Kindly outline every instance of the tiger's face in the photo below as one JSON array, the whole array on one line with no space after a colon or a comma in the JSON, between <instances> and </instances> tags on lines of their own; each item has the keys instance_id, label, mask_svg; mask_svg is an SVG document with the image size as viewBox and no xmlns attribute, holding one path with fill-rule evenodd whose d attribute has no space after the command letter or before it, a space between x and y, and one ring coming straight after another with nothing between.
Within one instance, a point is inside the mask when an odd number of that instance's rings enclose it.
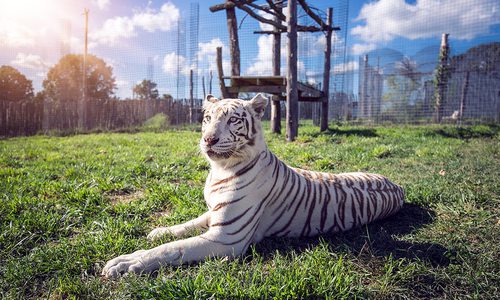
<instances>
[{"instance_id":1,"label":"tiger's face","mask_svg":"<svg viewBox=\"0 0 500 300\"><path fill-rule=\"evenodd\" d=\"M208 95L203 104L204 112L204 116L202 126L202 137L200 140L200 146L201 150L209 160L217 162L223 161L228 162L236 162L251 158L261 147L264 142L262 137L260 121L267 103L267 99L259 94L249 101L237 99L224 99L220 100L210 95Z\"/></svg>"}]
</instances>

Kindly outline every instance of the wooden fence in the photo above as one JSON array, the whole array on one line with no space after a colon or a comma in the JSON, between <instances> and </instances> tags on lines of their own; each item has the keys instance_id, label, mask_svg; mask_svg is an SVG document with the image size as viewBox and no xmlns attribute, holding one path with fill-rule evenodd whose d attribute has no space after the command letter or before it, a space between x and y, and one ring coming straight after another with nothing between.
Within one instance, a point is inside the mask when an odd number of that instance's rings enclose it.
<instances>
[{"instance_id":1,"label":"wooden fence","mask_svg":"<svg viewBox=\"0 0 500 300\"><path fill-rule=\"evenodd\" d=\"M48 101L32 101L12 102L0 100L0 136L15 136L30 135L52 131L73 132L95 130L111 130L123 128L131 128L140 126L148 119L159 113L165 114L168 118L171 125L185 124L190 122L190 111L189 100L113 100L63 101L56 102ZM193 118L196 123L200 116L200 100L194 102Z\"/></svg>"}]
</instances>

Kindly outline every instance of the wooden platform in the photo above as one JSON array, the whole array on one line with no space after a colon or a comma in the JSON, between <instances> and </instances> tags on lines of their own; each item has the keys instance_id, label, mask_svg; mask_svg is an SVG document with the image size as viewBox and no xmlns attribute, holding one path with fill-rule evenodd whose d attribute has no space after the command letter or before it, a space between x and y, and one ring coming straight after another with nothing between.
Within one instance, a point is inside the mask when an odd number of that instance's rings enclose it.
<instances>
[{"instance_id":1,"label":"wooden platform","mask_svg":"<svg viewBox=\"0 0 500 300\"><path fill-rule=\"evenodd\" d=\"M236 94L239 92L259 92L273 94L279 96L280 100L284 101L286 97L282 95L286 92L286 77L282 76L223 76L223 80L230 80L230 86L226 86L227 93ZM316 102L324 101L323 92L305 83L298 82L299 101Z\"/></svg>"}]
</instances>

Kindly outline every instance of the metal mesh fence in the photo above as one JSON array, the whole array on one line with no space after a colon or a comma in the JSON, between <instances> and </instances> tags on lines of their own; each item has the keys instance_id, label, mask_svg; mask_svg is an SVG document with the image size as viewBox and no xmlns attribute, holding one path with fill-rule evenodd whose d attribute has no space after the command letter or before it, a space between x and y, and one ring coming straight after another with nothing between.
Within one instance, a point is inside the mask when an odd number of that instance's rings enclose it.
<instances>
[{"instance_id":1,"label":"metal mesh fence","mask_svg":"<svg viewBox=\"0 0 500 300\"><path fill-rule=\"evenodd\" d=\"M308 1L314 12L324 19L328 7L334 7L333 23L342 30L334 32L333 41L329 103L329 120L378 123L479 122L500 122L500 5L497 0L430 1L402 2L400 7L381 7L389 1L370 2L359 4L345 0ZM228 32L225 11L212 13L207 9L217 1L191 1L184 3L174 1L163 3L158 7L137 8L135 4L126 2L118 13L103 17L95 8L90 10L90 52L103 60L112 67L115 89L110 97L116 101L140 99L134 88L144 79L156 84L158 99L168 99L189 105L197 103L207 94L220 95L215 57L217 47L223 47L223 68L226 75L230 74L230 64ZM83 31L81 13L84 4L75 5L77 19L61 18L43 21L48 26L58 27L56 38L44 39L41 46L20 46L12 42L13 35L6 35L10 29L0 30L0 65L12 66L32 81L35 98L45 102L43 81L47 79L48 73L66 54L82 54ZM253 33L270 27L259 22L237 8L237 16L242 75L272 75L272 35ZM323 32L300 32L298 38L298 80L321 90L322 83L325 40ZM299 104L300 118L319 121L320 103L303 103ZM104 29L121 23L127 24L131 33L122 32L111 38L103 35ZM440 61L441 33L449 33L449 55L445 61ZM281 76L286 75L286 32L281 37ZM298 18L301 25L315 25L304 10L299 8ZM375 24L375 13L384 9L394 12ZM444 85L437 82L437 73L441 67L446 71ZM393 28L385 28L393 18L402 21ZM0 101L6 101L6 88L1 86ZM422 25L412 31L407 28L411 22ZM253 95L241 92L239 97L246 98ZM435 96L440 93L442 98L438 103ZM255 1L262 6L267 1ZM453 17L463 11L463 17ZM465 5L462 10L456 5ZM83 88L75 84L77 90Z\"/></svg>"}]
</instances>

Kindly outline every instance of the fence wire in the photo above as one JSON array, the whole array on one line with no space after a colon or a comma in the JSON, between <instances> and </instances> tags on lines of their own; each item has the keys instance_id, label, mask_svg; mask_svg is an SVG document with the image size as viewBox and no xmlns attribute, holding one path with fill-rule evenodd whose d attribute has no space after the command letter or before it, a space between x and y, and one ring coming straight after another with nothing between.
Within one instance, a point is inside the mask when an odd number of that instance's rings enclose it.
<instances>
[{"instance_id":1,"label":"fence wire","mask_svg":"<svg viewBox=\"0 0 500 300\"><path fill-rule=\"evenodd\" d=\"M139 47L129 47L126 41L118 44L109 43L89 50L112 67L115 88L113 94L103 101L76 99L73 95L67 99L47 99L43 83L50 69L65 55L82 53L81 45L75 47L72 40L82 27L76 20L55 20L53 25L60 28L60 38L45 41L44 52L29 57L24 51L4 43L0 51L0 65L15 67L33 83L34 91L30 99L17 99L15 104L9 102L5 86L0 86L0 122L2 135L23 134L24 127L27 135L42 130L64 127L92 127L94 117L96 126L113 128L134 124L139 124L156 113L165 113L174 124L195 122L199 120L201 100L209 93L220 96L215 57L215 47L223 47L223 67L225 75L230 74L228 29L224 12L210 13L207 3L192 1L187 5L179 6L180 16L169 30L162 33L161 38L145 38ZM359 51L359 30L362 13L354 3L344 0L308 1L315 12L324 19L328 5L334 8L333 23L342 29L334 32L333 41L329 103L329 120L334 121L345 121L365 123L420 123L439 122L476 123L500 121L500 30L498 22L491 25L481 23L482 15L468 15L470 26L483 27L483 33L472 38L453 32L453 20L442 19L443 28L450 28L449 45L450 52L445 64L447 74L441 102L436 104L437 85L436 73L440 65L440 34L427 35L423 38L397 39L393 42L374 42L364 51ZM270 28L237 9L238 30L242 64L241 75L272 75L272 36L253 32ZM298 79L320 90L322 85L325 41L323 33L300 32L298 38ZM137 94L137 85L144 80L154 83L155 94L150 105L135 101L147 99ZM319 120L320 104L302 102L299 107L301 119ZM428 10L454 11L453 1L426 3ZM286 75L286 32L281 37L281 76ZM499 8L496 0L470 1L466 4L472 7L480 6ZM15 63L22 58L38 58L45 61L28 67ZM303 25L315 25L305 12L299 8L299 23ZM414 12L409 10L399 18L412 18ZM240 98L250 98L252 94L240 93ZM60 124L49 120L67 120ZM438 106L442 115L436 119ZM75 83L76 89L81 90L80 83ZM423 1L416 1L415 6L422 5ZM40 109L39 114L29 109ZM125 100L122 104L109 104ZM166 104L157 104L164 99ZM283 119L285 110L282 101Z\"/></svg>"}]
</instances>

